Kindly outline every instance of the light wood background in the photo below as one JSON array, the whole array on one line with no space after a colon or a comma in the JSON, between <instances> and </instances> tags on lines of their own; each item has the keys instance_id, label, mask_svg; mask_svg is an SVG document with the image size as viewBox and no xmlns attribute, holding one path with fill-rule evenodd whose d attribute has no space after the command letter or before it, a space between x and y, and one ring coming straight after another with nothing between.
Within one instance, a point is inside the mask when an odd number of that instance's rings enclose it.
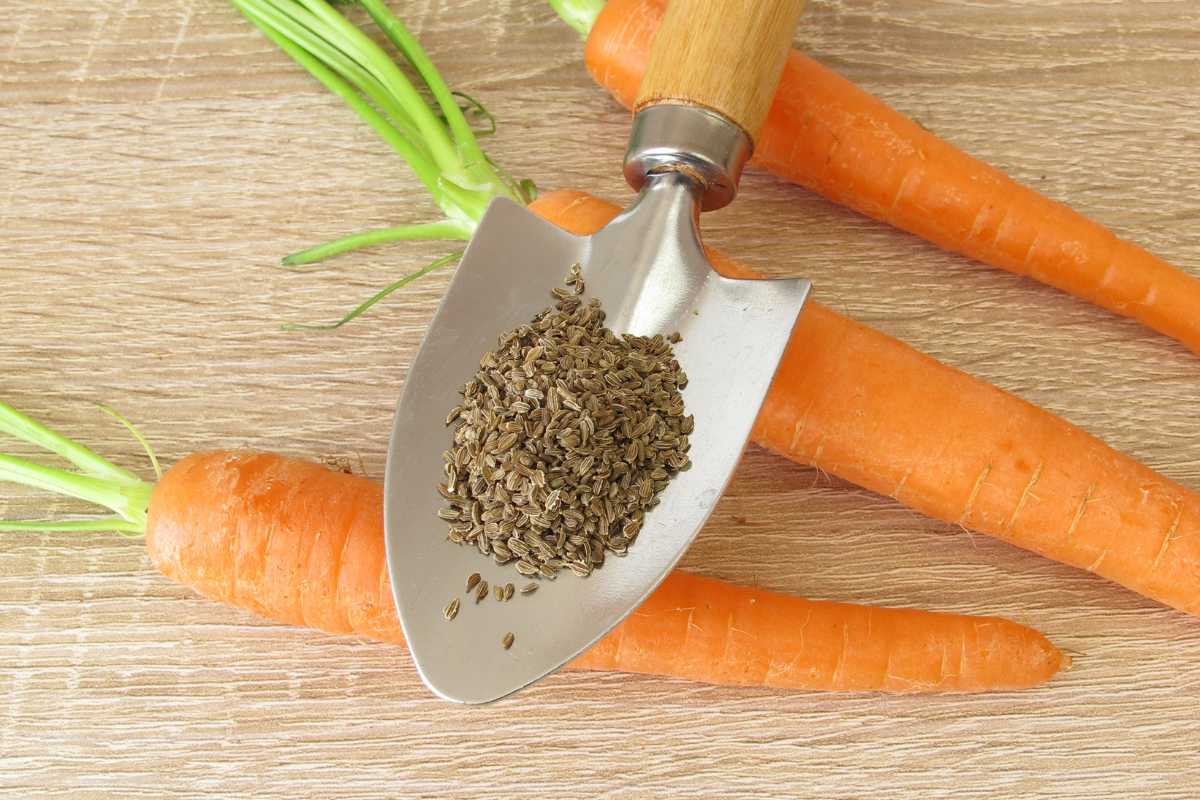
<instances>
[{"instance_id":1,"label":"light wood background","mask_svg":"<svg viewBox=\"0 0 1200 800\"><path fill-rule=\"evenodd\" d=\"M1093 576L923 518L893 502L750 448L727 497L685 561L691 570L816 597L1005 615L1034 625L1076 656L1076 667L1039 691L967 698L792 695L617 675L561 674L491 708L455 708L430 697L400 650L271 624L199 599L155 573L140 543L108 535L5 535L0 546L0 796L16 798L347 797L1194 798L1200 795L1200 624ZM447 275L429 277L346 329L326 334L280 332L281 321L330 321L382 285L444 251L436 245L400 245L343 258L307 275L283 273L275 259L301 246L365 227L431 218L431 207L399 161L355 118L218 0L75 0L39 5L5 1L0 15L0 394L10 402L146 472L136 444L90 403L111 402L140 424L167 463L198 448L247 446L311 457L342 456L379 478L395 395ZM812 0L797 44L947 138L1194 272L1200 272L1200 8L1194 0L1079 2L1070 0ZM1200 360L1175 344L1044 287L964 261L762 174L749 175L738 204L705 220L709 240L765 271L811 275L823 300L1080 424L1188 486L1200 490ZM536 0L423 0L399 6L453 84L483 99L501 122L488 150L517 176L625 199L619 168L628 119L584 74L577 38ZM80 512L80 506L2 485L0 516L19 518Z\"/></svg>"}]
</instances>

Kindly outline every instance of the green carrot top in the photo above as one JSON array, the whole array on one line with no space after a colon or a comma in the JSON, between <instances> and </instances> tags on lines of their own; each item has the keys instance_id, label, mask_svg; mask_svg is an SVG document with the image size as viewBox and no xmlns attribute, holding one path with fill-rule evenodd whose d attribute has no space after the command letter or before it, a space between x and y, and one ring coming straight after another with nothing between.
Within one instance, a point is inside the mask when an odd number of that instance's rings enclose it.
<instances>
[{"instance_id":1,"label":"green carrot top","mask_svg":"<svg viewBox=\"0 0 1200 800\"><path fill-rule=\"evenodd\" d=\"M412 33L380 0L351 0L337 5L362 7L411 68L403 70L388 52L325 0L231 0L232 4L297 63L338 96L405 160L444 214L442 220L365 231L328 242L285 257L282 262L288 267L309 264L349 251L386 242L422 240L469 241L492 198L505 197L524 204L532 200L536 191L530 181L516 181L490 160L479 145L478 137L495 131L495 122L482 105L462 92L452 92ZM328 325L287 325L291 328L335 328L355 318L393 291L442 266L456 261L463 251L459 248L378 291L339 321ZM489 126L481 131L472 126L471 117Z\"/></svg>"},{"instance_id":2,"label":"green carrot top","mask_svg":"<svg viewBox=\"0 0 1200 800\"><path fill-rule=\"evenodd\" d=\"M586 40L597 17L603 8L605 0L548 0L549 4L567 24L579 33L582 38Z\"/></svg>"},{"instance_id":3,"label":"green carrot top","mask_svg":"<svg viewBox=\"0 0 1200 800\"><path fill-rule=\"evenodd\" d=\"M0 531L24 530L55 531L117 531L125 535L140 536L145 530L149 503L154 484L100 456L85 446L56 432L0 400L0 431L39 447L71 463L77 471L45 464L0 452L0 481L8 481L84 500L108 508L115 515L96 519L55 521L0 521ZM130 431L146 451L159 478L162 474L156 457L148 443L131 423L116 411L106 406L99 407L115 418Z\"/></svg>"}]
</instances>

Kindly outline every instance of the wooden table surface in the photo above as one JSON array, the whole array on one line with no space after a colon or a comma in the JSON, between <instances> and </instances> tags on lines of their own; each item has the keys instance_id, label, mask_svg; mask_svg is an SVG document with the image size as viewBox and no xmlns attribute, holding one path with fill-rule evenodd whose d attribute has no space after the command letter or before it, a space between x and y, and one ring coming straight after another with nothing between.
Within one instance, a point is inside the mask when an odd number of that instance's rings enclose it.
<instances>
[{"instance_id":1,"label":"wooden table surface","mask_svg":"<svg viewBox=\"0 0 1200 800\"><path fill-rule=\"evenodd\" d=\"M1075 668L1037 691L964 698L789 694L620 675L559 674L493 707L460 709L431 698L400 649L275 625L200 599L154 571L140 542L111 535L4 535L0 564L0 797L581 797L1194 798L1200 795L1200 623L1093 576L925 518L891 501L751 448L713 519L685 559L690 570L820 598L1004 615L1034 625L1076 656ZM331 321L382 285L444 251L438 245L399 245L346 257L303 275L275 268L279 255L359 228L432 218L431 206L399 161L355 118L218 0L68 0L48 6L8 3L0 18L0 397L147 473L136 443L91 404L108 401L138 422L168 464L196 448L248 446L310 457L339 457L380 478L394 397L448 275L434 274L337 333L283 333L281 321ZM1200 5L1195 2L812 0L797 44L953 142L1200 275ZM1200 489L1200 361L1180 346L1050 289L955 257L763 174L750 174L736 206L705 219L710 241L767 272L811 275L823 301L1066 417L1193 489ZM619 168L628 118L583 73L578 39L536 0L429 0L399 6L453 84L484 100L501 124L488 150L515 175L625 199ZM81 512L81 506L3 485L0 516L17 518Z\"/></svg>"}]
</instances>

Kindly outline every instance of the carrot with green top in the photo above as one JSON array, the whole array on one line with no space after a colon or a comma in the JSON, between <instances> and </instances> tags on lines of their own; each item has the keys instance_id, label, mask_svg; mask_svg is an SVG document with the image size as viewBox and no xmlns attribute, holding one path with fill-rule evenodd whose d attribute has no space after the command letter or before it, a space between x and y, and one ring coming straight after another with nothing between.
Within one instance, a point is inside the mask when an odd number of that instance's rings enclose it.
<instances>
[{"instance_id":1,"label":"carrot with green top","mask_svg":"<svg viewBox=\"0 0 1200 800\"><path fill-rule=\"evenodd\" d=\"M815 302L807 304L758 419L752 438L768 449L893 498L936 519L990 535L1097 574L1178 609L1200 615L1200 495L1121 454L1066 421ZM336 72L334 59L323 60L256 16L251 15L292 57L350 103L351 107L389 141L404 135L404 125L391 126L388 116L362 101L351 72ZM544 218L576 233L593 233L617 212L614 205L578 192L557 192L540 197L530 208ZM435 201L462 231L459 240L469 238L490 196L524 197L502 173L486 176L492 162L471 163L476 183L469 207L434 189ZM422 80L442 82L413 38L379 0L361 1L410 62L427 65ZM322 47L346 47L382 75L396 67L385 51L373 44L364 50L343 42L337 29L300 15L321 34ZM330 247L338 252L389 237L387 230L341 240ZM709 253L716 267L727 274L749 277L751 272L718 253ZM273 5L299 12L281 0L233 0L240 8ZM423 272L404 277L347 315L349 320L391 290ZM460 124L446 130L447 141L471 134ZM439 106L447 119L463 115L455 103ZM396 238L405 238L413 226L395 228ZM303 0L306 7L323 5L322 0ZM443 83L434 96L449 96Z\"/></svg>"},{"instance_id":2,"label":"carrot with green top","mask_svg":"<svg viewBox=\"0 0 1200 800\"><path fill-rule=\"evenodd\" d=\"M940 247L1047 284L1138 321L1200 353L1200 278L1117 236L1107 228L1017 182L999 170L972 157L802 53L793 50L785 66L773 104L758 139L751 163L859 212L919 236ZM666 0L551 0L551 5L586 38L585 61L592 78L628 108L634 102Z\"/></svg>"},{"instance_id":3,"label":"carrot with green top","mask_svg":"<svg viewBox=\"0 0 1200 800\"><path fill-rule=\"evenodd\" d=\"M0 530L73 531L117 530L129 536L143 536L152 562L164 575L212 599L279 622L404 645L393 603L385 556L382 485L313 463L272 454L222 451L193 454L176 464L155 483L147 482L0 402L0 432L8 432L70 460L76 472L0 453L0 478L79 498L110 508L113 517L68 521L0 522ZM1003 619L811 601L678 572L671 575L634 615L571 665L576 668L680 677L707 683L787 689L890 692L979 692L1032 687L1049 679L1071 661L1037 631Z\"/></svg>"}]
</instances>

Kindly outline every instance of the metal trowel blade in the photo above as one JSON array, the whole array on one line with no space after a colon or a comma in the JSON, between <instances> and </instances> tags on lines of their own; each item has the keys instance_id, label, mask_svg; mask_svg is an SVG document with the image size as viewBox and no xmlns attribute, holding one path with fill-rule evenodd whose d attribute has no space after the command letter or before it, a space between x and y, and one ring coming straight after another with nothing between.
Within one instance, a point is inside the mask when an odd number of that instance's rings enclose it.
<instances>
[{"instance_id":1,"label":"metal trowel blade","mask_svg":"<svg viewBox=\"0 0 1200 800\"><path fill-rule=\"evenodd\" d=\"M590 238L571 235L509 200L494 199L464 255L403 384L388 453L385 486L386 554L396 606L417 670L434 693L453 702L482 703L496 700L554 671L591 646L638 607L672 569L706 521L732 475L809 289L804 280L730 280L717 275L706 262L697 237L663 235L673 227L695 231L696 211L663 181L659 194L650 186L633 207ZM572 264L581 264L587 298L598 296L607 315L606 324L618 333L683 335L673 351L689 380L683 392L686 412L696 418L690 455L694 466L672 478L624 559L612 557L585 579L564 570L556 580L541 580L538 593L504 602L464 595L467 576L477 572L491 583L527 583L511 565L499 565L473 548L447 542L447 524L436 515L444 502L435 488L444 481L442 453L451 446L452 432L444 425L447 412L461 402L459 391L501 334L527 323L554 303L550 290L562 286ZM442 610L457 596L462 610L449 622ZM501 641L511 631L515 641L507 651Z\"/></svg>"}]
</instances>

